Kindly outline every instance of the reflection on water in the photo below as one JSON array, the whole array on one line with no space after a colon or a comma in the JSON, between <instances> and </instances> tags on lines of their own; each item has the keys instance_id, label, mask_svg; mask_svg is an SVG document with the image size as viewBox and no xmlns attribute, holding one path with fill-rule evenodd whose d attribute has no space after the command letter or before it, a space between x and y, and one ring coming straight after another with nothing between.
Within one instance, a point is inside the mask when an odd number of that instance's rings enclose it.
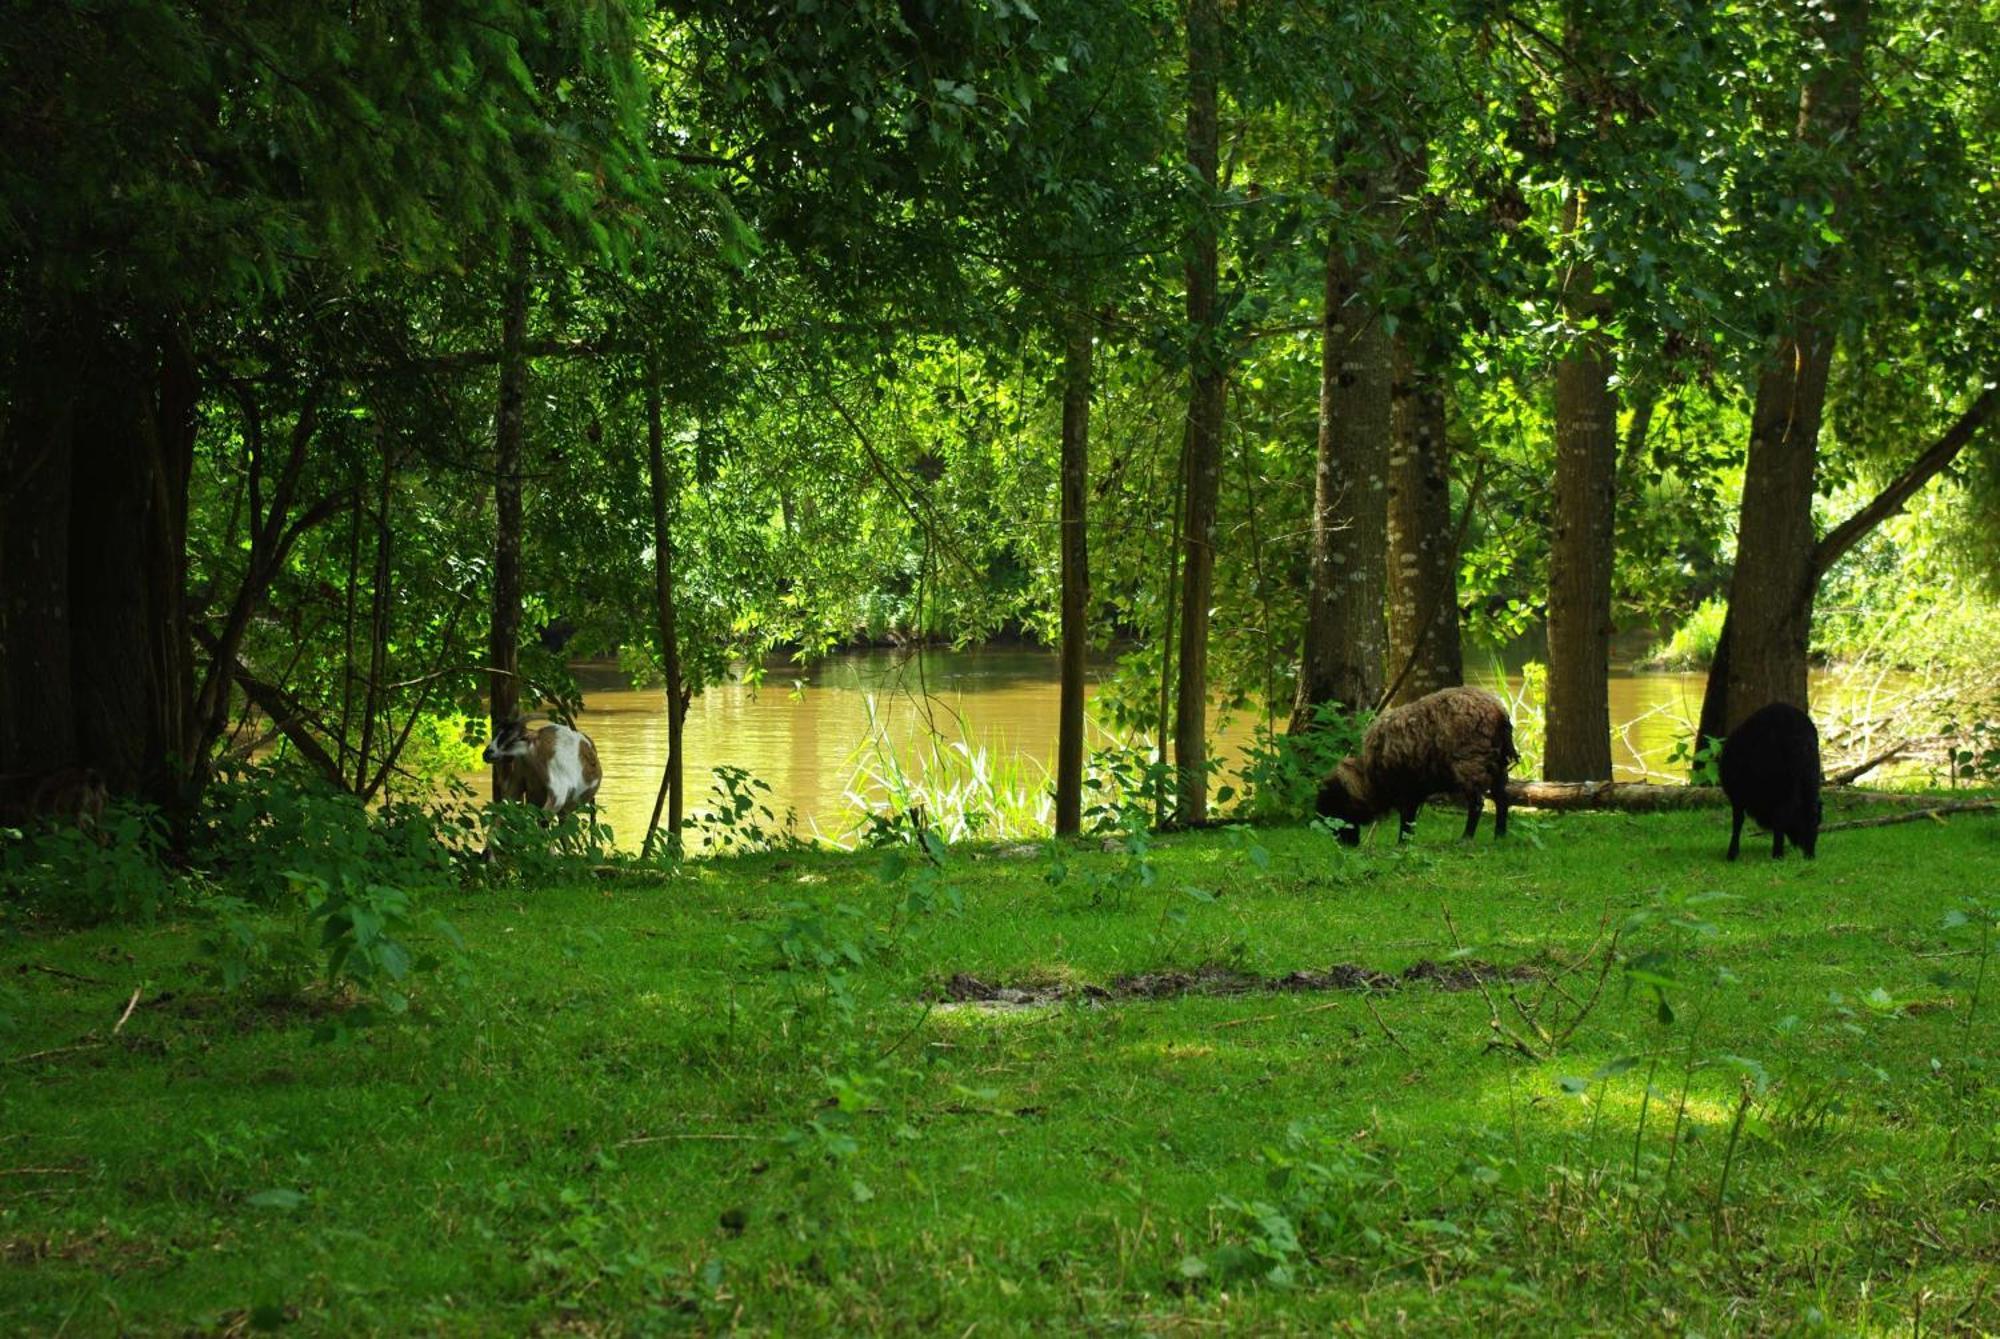
<instances>
[{"instance_id":1,"label":"reflection on water","mask_svg":"<svg viewBox=\"0 0 2000 1339\"><path fill-rule=\"evenodd\" d=\"M1012 648L908 653L873 651L833 655L810 667L774 667L758 690L735 681L711 687L691 704L686 727L688 811L706 806L713 767L724 764L745 768L772 787L771 806L780 820L792 810L802 833L846 834L855 824L855 804L847 797L878 748L892 749L907 768L917 768L932 727L948 741L963 741L1041 782L1053 765L1058 690L1056 657L1052 652ZM650 814L668 742L663 697L656 689L636 690L611 666L579 667L586 705L578 724L596 740L605 773L598 808L623 845L636 846ZM1620 672L1609 682L1616 775L1621 779L1681 779L1666 759L1698 718L1704 674ZM1221 736L1217 752L1233 767L1256 722L1238 715ZM1518 694L1521 679L1515 675L1507 689Z\"/></svg>"}]
</instances>

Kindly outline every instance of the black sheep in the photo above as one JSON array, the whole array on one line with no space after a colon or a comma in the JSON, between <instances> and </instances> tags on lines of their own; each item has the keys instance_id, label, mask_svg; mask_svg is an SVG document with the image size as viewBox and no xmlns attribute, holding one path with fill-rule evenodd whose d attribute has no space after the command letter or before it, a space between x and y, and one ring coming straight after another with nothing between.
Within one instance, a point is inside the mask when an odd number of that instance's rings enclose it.
<instances>
[{"instance_id":1,"label":"black sheep","mask_svg":"<svg viewBox=\"0 0 2000 1339\"><path fill-rule=\"evenodd\" d=\"M1814 857L1822 810L1820 791L1822 776L1817 730L1806 712L1781 701L1763 707L1746 718L1725 740L1719 765L1721 784L1733 807L1733 824L1727 859L1736 860L1746 813L1773 836L1773 858L1782 858L1787 837L1809 860Z\"/></svg>"}]
</instances>

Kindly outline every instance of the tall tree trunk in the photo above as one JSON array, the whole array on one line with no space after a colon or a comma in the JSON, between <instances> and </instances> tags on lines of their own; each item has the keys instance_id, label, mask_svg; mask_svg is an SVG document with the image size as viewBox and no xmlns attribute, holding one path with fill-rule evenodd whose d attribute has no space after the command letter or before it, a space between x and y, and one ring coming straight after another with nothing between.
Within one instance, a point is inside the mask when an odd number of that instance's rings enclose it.
<instances>
[{"instance_id":1,"label":"tall tree trunk","mask_svg":"<svg viewBox=\"0 0 2000 1339\"><path fill-rule=\"evenodd\" d=\"M5 435L6 511L0 558L5 577L0 620L0 770L40 771L73 764L96 767L113 793L137 795L163 808L178 840L196 794L185 728L192 715L192 657L185 606L186 524L199 380L185 331L172 323L149 330L135 321L118 330L101 314L79 307L67 321L50 321L45 356L13 368L14 396Z\"/></svg>"},{"instance_id":2,"label":"tall tree trunk","mask_svg":"<svg viewBox=\"0 0 2000 1339\"><path fill-rule=\"evenodd\" d=\"M1555 412L1556 458L1547 619L1548 677L1544 778L1550 780L1605 780L1612 774L1608 688L1615 501L1618 456L1616 400L1609 386L1613 362L1600 328L1606 305L1595 292L1594 264L1580 258L1569 266L1564 282L1563 309L1573 329L1599 323L1574 337L1556 369ZM1573 188L1565 205L1564 231L1572 246L1579 246L1584 206L1583 191Z\"/></svg>"},{"instance_id":3,"label":"tall tree trunk","mask_svg":"<svg viewBox=\"0 0 2000 1339\"><path fill-rule=\"evenodd\" d=\"M1061 651L1056 784L1055 829L1057 836L1074 836L1080 832L1085 741L1085 660L1088 641L1089 572L1086 515L1088 467L1088 432L1093 363L1093 341L1087 294L1077 293L1065 330L1063 414L1060 455Z\"/></svg>"},{"instance_id":4,"label":"tall tree trunk","mask_svg":"<svg viewBox=\"0 0 2000 1339\"><path fill-rule=\"evenodd\" d=\"M1439 371L1422 365L1412 352L1413 336L1401 334L1396 339L1388 497L1389 673L1403 676L1390 705L1401 705L1439 689L1463 683L1457 585L1458 560L1450 499L1444 381Z\"/></svg>"},{"instance_id":5,"label":"tall tree trunk","mask_svg":"<svg viewBox=\"0 0 2000 1339\"><path fill-rule=\"evenodd\" d=\"M1175 743L1178 822L1197 826L1207 820L1206 668L1213 582L1214 536L1219 500L1221 440L1226 371L1220 330L1218 240L1212 195L1218 187L1219 135L1217 101L1222 39L1220 0L1189 0L1186 14L1188 57L1187 155L1202 194L1189 231L1185 258L1191 382L1185 450L1184 560Z\"/></svg>"},{"instance_id":6,"label":"tall tree trunk","mask_svg":"<svg viewBox=\"0 0 2000 1339\"><path fill-rule=\"evenodd\" d=\"M684 799L684 724L688 701L679 652L670 509L671 482L665 459L661 391L656 380L647 386L648 473L652 506L656 616L668 716L668 750L660 794L656 798L642 850L649 852L661 819L662 802L667 806L666 841L669 852L679 852Z\"/></svg>"},{"instance_id":7,"label":"tall tree trunk","mask_svg":"<svg viewBox=\"0 0 2000 1339\"><path fill-rule=\"evenodd\" d=\"M10 367L11 415L0 427L0 773L39 773L70 765L77 760L72 684L69 536L72 478L71 452L82 367L76 361L60 360L51 368Z\"/></svg>"},{"instance_id":8,"label":"tall tree trunk","mask_svg":"<svg viewBox=\"0 0 2000 1339\"><path fill-rule=\"evenodd\" d=\"M1326 260L1319 417L1314 496L1309 539L1311 556L1306 629L1290 731L1309 729L1321 704L1338 703L1350 714L1375 708L1383 690L1386 629L1384 616L1389 447L1392 413L1392 340L1380 312L1364 301L1359 276L1345 261L1343 244L1330 240Z\"/></svg>"},{"instance_id":9,"label":"tall tree trunk","mask_svg":"<svg viewBox=\"0 0 2000 1339\"><path fill-rule=\"evenodd\" d=\"M496 510L492 616L490 626L489 665L490 714L495 728L519 715L519 639L521 616L522 466L528 370L525 349L528 316L529 244L523 229L515 229L502 299L502 344L496 415L494 471ZM492 782L494 799L501 798L501 773L496 766Z\"/></svg>"},{"instance_id":10,"label":"tall tree trunk","mask_svg":"<svg viewBox=\"0 0 2000 1339\"><path fill-rule=\"evenodd\" d=\"M192 356L180 331L171 331L144 349L111 335L104 340L104 359L77 411L69 533L73 700L79 760L100 769L113 793L136 793L162 807L178 835L194 798L187 783L191 760L181 755L191 703L191 650L184 604L187 508L198 386Z\"/></svg>"},{"instance_id":11,"label":"tall tree trunk","mask_svg":"<svg viewBox=\"0 0 2000 1339\"><path fill-rule=\"evenodd\" d=\"M1779 700L1805 708L1812 608L1817 580L1812 516L1818 440L1834 346L1834 323L1828 310L1838 253L1817 270L1787 274L1779 280L1792 314L1772 357L1757 381L1738 530L1738 545L1723 636L1704 696L1701 731L1722 735L1760 707ZM1802 95L1796 136L1804 143L1829 151L1852 142L1859 125L1869 26L1869 0L1830 0L1817 27L1825 55L1809 74ZM1848 197L1843 172L1831 190L1836 221Z\"/></svg>"}]
</instances>

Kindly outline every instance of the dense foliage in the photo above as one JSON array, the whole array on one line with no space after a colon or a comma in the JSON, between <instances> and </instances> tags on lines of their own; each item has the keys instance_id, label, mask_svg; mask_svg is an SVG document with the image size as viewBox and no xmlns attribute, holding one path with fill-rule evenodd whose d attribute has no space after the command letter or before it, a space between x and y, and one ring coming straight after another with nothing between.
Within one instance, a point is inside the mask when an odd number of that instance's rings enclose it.
<instances>
[{"instance_id":1,"label":"dense foliage","mask_svg":"<svg viewBox=\"0 0 2000 1339\"><path fill-rule=\"evenodd\" d=\"M1928 658L1924 635L1868 640L1850 616L1891 590L1912 629L1942 607L1968 629L1991 629L1993 396L2000 60L1992 14L1954 5L1241 5L1195 25L1174 5L905 2L832 12L817 4L400 4L234 9L141 0L32 6L0 36L0 357L5 489L4 772L87 766L158 808L183 848L217 769L257 753L367 800L430 787L421 749L444 723L575 701L567 659L612 654L692 695L741 667L871 639L1059 638L1061 591L1072 580L1082 641L1118 656L1099 715L1155 740L1196 687L1175 647L1189 617L1206 618L1202 691L1275 720L1319 691L1298 681L1319 552L1343 527L1314 482L1386 405L1357 399L1334 341L1374 333L1400 369L1382 391L1436 410L1442 503L1420 537L1456 574L1428 616L1478 646L1536 637L1567 586L1565 535L1616 524L1586 579L1610 611L1584 634L1551 625L1551 721L1578 668L1601 671L1605 628L1666 632L1714 602L1760 598L1734 570L1738 513L1862 523L1811 575L1831 593L1816 645ZM1825 388L1785 384L1816 430L1779 441L1805 489L1773 492L1755 459L1786 352L1827 359ZM1188 382L1225 378L1210 531L1190 535ZM1214 182L1187 162L1190 59L1216 84ZM1188 238L1214 238L1213 310L1190 324ZM1394 691L1404 653L1392 636L1341 697ZM1214 552L1213 590L1195 611L1181 597L1184 555ZM1062 557L1062 460L1074 448L1076 554ZM1369 571L1410 561L1366 533L1346 540ZM1745 630L1729 683L1774 655ZM1557 383L1574 372L1598 398L1588 423ZM1567 441L1616 448L1574 476ZM1336 486L1380 488L1370 465Z\"/></svg>"}]
</instances>

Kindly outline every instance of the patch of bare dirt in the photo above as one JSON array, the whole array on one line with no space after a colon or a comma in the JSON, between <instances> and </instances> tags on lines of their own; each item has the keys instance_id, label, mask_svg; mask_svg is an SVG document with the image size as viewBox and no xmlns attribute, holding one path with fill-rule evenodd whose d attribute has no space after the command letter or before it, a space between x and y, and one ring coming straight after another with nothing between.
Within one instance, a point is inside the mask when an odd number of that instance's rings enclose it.
<instances>
[{"instance_id":1,"label":"patch of bare dirt","mask_svg":"<svg viewBox=\"0 0 2000 1339\"><path fill-rule=\"evenodd\" d=\"M955 973L943 986L940 1002L999 1008L1035 1007L1071 1000L1155 1000L1187 996L1234 996L1263 993L1300 993L1342 991L1391 991L1408 984L1427 983L1438 989L1457 992L1476 989L1485 982L1538 980L1540 973L1529 965L1501 967L1472 958L1439 963L1425 958L1394 975L1348 963L1337 963L1322 971L1301 970L1270 978L1219 964L1207 964L1189 971L1167 971L1123 976L1106 985L1053 982L991 983L968 973Z\"/></svg>"}]
</instances>

